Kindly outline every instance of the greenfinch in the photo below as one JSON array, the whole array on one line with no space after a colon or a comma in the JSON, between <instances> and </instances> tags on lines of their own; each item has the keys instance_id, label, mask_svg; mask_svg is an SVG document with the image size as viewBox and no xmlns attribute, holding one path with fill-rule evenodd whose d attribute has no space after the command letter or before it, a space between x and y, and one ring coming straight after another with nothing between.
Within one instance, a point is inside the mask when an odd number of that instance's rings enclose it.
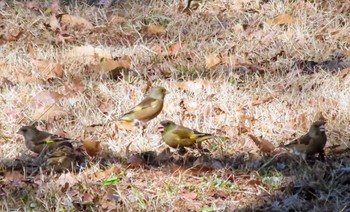
<instances>
[{"instance_id":1,"label":"greenfinch","mask_svg":"<svg viewBox=\"0 0 350 212\"><path fill-rule=\"evenodd\" d=\"M173 122L168 120L165 120L160 123L163 127L162 132L162 137L165 143L171 147L174 148L192 147L196 145L198 143L215 137L214 135L206 133L202 133L188 128L183 126L178 125Z\"/></svg>"},{"instance_id":2,"label":"greenfinch","mask_svg":"<svg viewBox=\"0 0 350 212\"><path fill-rule=\"evenodd\" d=\"M67 146L71 148L73 148L72 142L74 141L74 140L62 137L43 131L38 130L36 127L32 126L24 126L19 129L17 133L23 135L25 142L25 146L30 150L38 154L43 154L48 151L52 151L59 147L60 146Z\"/></svg>"},{"instance_id":3,"label":"greenfinch","mask_svg":"<svg viewBox=\"0 0 350 212\"><path fill-rule=\"evenodd\" d=\"M44 163L44 167L55 171L56 172L61 172L65 170L73 170L85 161L86 157L86 155L83 151L79 151L82 149L74 149L70 147L65 145L61 145L54 150L45 154L43 158Z\"/></svg>"},{"instance_id":4,"label":"greenfinch","mask_svg":"<svg viewBox=\"0 0 350 212\"><path fill-rule=\"evenodd\" d=\"M162 111L164 99L167 92L165 88L161 87L152 87L151 90L147 96L137 105L128 112L121 116L120 120L133 123L142 121L142 122L146 122L154 118Z\"/></svg>"},{"instance_id":5,"label":"greenfinch","mask_svg":"<svg viewBox=\"0 0 350 212\"><path fill-rule=\"evenodd\" d=\"M288 144L284 145L284 147L291 148L296 154L301 155L302 155L304 159L309 156L310 156L314 155L318 153L320 158L324 160L324 150L323 150L325 146L327 141L327 137L325 133L325 122L323 121L317 121L313 123L312 124L308 132L304 135L292 141Z\"/></svg>"}]
</instances>

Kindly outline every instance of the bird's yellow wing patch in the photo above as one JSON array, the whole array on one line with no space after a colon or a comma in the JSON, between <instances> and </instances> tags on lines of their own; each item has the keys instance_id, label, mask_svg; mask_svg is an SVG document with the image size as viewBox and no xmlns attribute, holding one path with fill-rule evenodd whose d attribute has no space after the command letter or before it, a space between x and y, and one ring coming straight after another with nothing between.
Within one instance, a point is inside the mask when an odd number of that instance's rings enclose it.
<instances>
[{"instance_id":1,"label":"bird's yellow wing patch","mask_svg":"<svg viewBox=\"0 0 350 212\"><path fill-rule=\"evenodd\" d=\"M144 108L140 106L138 106L134 108L133 111L133 112L137 112L142 110Z\"/></svg>"},{"instance_id":2,"label":"bird's yellow wing patch","mask_svg":"<svg viewBox=\"0 0 350 212\"><path fill-rule=\"evenodd\" d=\"M54 143L55 141L51 139L48 138L44 140L47 144Z\"/></svg>"},{"instance_id":3,"label":"bird's yellow wing patch","mask_svg":"<svg viewBox=\"0 0 350 212\"><path fill-rule=\"evenodd\" d=\"M197 139L199 137L196 135L190 135L190 137L188 138L193 139Z\"/></svg>"}]
</instances>

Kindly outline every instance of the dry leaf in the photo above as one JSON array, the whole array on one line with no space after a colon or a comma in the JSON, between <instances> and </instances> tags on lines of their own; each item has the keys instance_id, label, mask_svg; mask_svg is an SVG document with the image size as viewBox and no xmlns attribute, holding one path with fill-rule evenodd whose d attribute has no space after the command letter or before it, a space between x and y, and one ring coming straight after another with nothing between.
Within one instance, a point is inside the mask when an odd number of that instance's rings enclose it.
<instances>
[{"instance_id":1,"label":"dry leaf","mask_svg":"<svg viewBox=\"0 0 350 212\"><path fill-rule=\"evenodd\" d=\"M342 69L339 73L339 78L342 79L349 75L350 75L350 68L344 68L346 69Z\"/></svg>"},{"instance_id":2,"label":"dry leaf","mask_svg":"<svg viewBox=\"0 0 350 212\"><path fill-rule=\"evenodd\" d=\"M271 25L276 25L291 24L296 22L297 18L289 15L287 14L281 14L277 16L272 19L270 19L266 22Z\"/></svg>"},{"instance_id":3,"label":"dry leaf","mask_svg":"<svg viewBox=\"0 0 350 212\"><path fill-rule=\"evenodd\" d=\"M269 94L271 95L267 95L262 97L257 97L260 99L256 100L253 100L252 102L252 106L257 106L265 103L273 99L278 95L275 94Z\"/></svg>"},{"instance_id":4,"label":"dry leaf","mask_svg":"<svg viewBox=\"0 0 350 212\"><path fill-rule=\"evenodd\" d=\"M51 62L47 61L39 60L32 60L38 71L41 73L43 79L44 78L46 80L54 78L62 78L63 76L63 65L61 64Z\"/></svg>"},{"instance_id":5,"label":"dry leaf","mask_svg":"<svg viewBox=\"0 0 350 212\"><path fill-rule=\"evenodd\" d=\"M320 111L319 111L315 114L314 121L322 121L326 122L328 120L322 115L324 114Z\"/></svg>"},{"instance_id":6,"label":"dry leaf","mask_svg":"<svg viewBox=\"0 0 350 212\"><path fill-rule=\"evenodd\" d=\"M142 32L149 35L160 35L165 34L166 31L164 27L160 25L152 25L150 26L146 26L142 28Z\"/></svg>"},{"instance_id":7,"label":"dry leaf","mask_svg":"<svg viewBox=\"0 0 350 212\"><path fill-rule=\"evenodd\" d=\"M93 27L93 26L90 22L85 19L81 17L72 15L71 15L66 14L62 15L60 20L62 24L67 25L73 28L77 27L81 27L85 29L92 29Z\"/></svg>"},{"instance_id":8,"label":"dry leaf","mask_svg":"<svg viewBox=\"0 0 350 212\"><path fill-rule=\"evenodd\" d=\"M131 59L129 58L124 58L126 59L114 60L110 60L104 61L98 64L94 64L89 66L88 69L91 71L99 73L108 73L115 70L122 69L129 69L131 65Z\"/></svg>"},{"instance_id":9,"label":"dry leaf","mask_svg":"<svg viewBox=\"0 0 350 212\"><path fill-rule=\"evenodd\" d=\"M124 121L118 121L117 124L118 129L123 129L129 131L134 131L135 129L134 125L132 123Z\"/></svg>"},{"instance_id":10,"label":"dry leaf","mask_svg":"<svg viewBox=\"0 0 350 212\"><path fill-rule=\"evenodd\" d=\"M89 156L90 155L92 157L96 156L99 153L100 149L100 142L94 141L96 140L88 139L84 139L82 142L85 149Z\"/></svg>"},{"instance_id":11,"label":"dry leaf","mask_svg":"<svg viewBox=\"0 0 350 212\"><path fill-rule=\"evenodd\" d=\"M205 58L206 62L206 68L210 69L210 68L214 67L222 62L222 58L216 54L212 54L210 55Z\"/></svg>"},{"instance_id":12,"label":"dry leaf","mask_svg":"<svg viewBox=\"0 0 350 212\"><path fill-rule=\"evenodd\" d=\"M62 187L66 186L67 183L70 187L71 187L78 183L78 181L72 173L68 172L69 173L64 173L60 175L60 176L57 180L57 184Z\"/></svg>"},{"instance_id":13,"label":"dry leaf","mask_svg":"<svg viewBox=\"0 0 350 212\"><path fill-rule=\"evenodd\" d=\"M182 194L183 197L190 200L193 200L197 198L197 194L193 192L188 192L186 189Z\"/></svg>"},{"instance_id":14,"label":"dry leaf","mask_svg":"<svg viewBox=\"0 0 350 212\"><path fill-rule=\"evenodd\" d=\"M258 138L251 134L248 134L248 135L254 142L261 152L271 155L274 151L275 149L274 145L270 142L264 139L259 140Z\"/></svg>"},{"instance_id":15,"label":"dry leaf","mask_svg":"<svg viewBox=\"0 0 350 212\"><path fill-rule=\"evenodd\" d=\"M63 95L57 92L51 91L41 91L32 98L31 106L37 107L45 105L52 105L57 102L57 101L63 97Z\"/></svg>"},{"instance_id":16,"label":"dry leaf","mask_svg":"<svg viewBox=\"0 0 350 212\"><path fill-rule=\"evenodd\" d=\"M46 106L38 108L35 112L33 116L33 120L40 121L49 121L59 117L65 116L68 114L62 107L54 105L55 106Z\"/></svg>"},{"instance_id":17,"label":"dry leaf","mask_svg":"<svg viewBox=\"0 0 350 212\"><path fill-rule=\"evenodd\" d=\"M49 25L52 31L55 32L59 30L60 30L60 25L58 20L56 16L55 15L51 15L49 19Z\"/></svg>"},{"instance_id":18,"label":"dry leaf","mask_svg":"<svg viewBox=\"0 0 350 212\"><path fill-rule=\"evenodd\" d=\"M106 49L96 48L90 45L87 46L81 46L72 48L70 52L68 53L68 57L77 58L77 59L82 58L92 59L98 61L99 61L103 58L104 59L108 59L112 60L113 58L111 53L112 52Z\"/></svg>"}]
</instances>

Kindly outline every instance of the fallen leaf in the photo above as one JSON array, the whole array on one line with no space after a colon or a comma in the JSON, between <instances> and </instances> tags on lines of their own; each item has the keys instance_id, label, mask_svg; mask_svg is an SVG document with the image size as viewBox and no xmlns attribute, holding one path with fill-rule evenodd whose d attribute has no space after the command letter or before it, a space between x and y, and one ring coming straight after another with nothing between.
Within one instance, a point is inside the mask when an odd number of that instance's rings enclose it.
<instances>
[{"instance_id":1,"label":"fallen leaf","mask_svg":"<svg viewBox=\"0 0 350 212\"><path fill-rule=\"evenodd\" d=\"M134 131L135 129L134 125L132 123L124 121L118 121L117 124L118 129L123 129L129 131Z\"/></svg>"},{"instance_id":2,"label":"fallen leaf","mask_svg":"<svg viewBox=\"0 0 350 212\"><path fill-rule=\"evenodd\" d=\"M221 57L216 54L211 54L205 58L206 62L206 68L208 68L209 69L214 67L222 62L222 61Z\"/></svg>"},{"instance_id":3,"label":"fallen leaf","mask_svg":"<svg viewBox=\"0 0 350 212\"><path fill-rule=\"evenodd\" d=\"M346 69L342 69L339 73L340 74L338 74L340 79L344 79L346 76L350 75L350 68L344 68Z\"/></svg>"},{"instance_id":4,"label":"fallen leaf","mask_svg":"<svg viewBox=\"0 0 350 212\"><path fill-rule=\"evenodd\" d=\"M54 104L63 97L63 95L57 92L53 91L49 91L45 90L47 91L42 91L35 95L32 99L31 103L32 107L37 107L45 105L52 105Z\"/></svg>"},{"instance_id":5,"label":"fallen leaf","mask_svg":"<svg viewBox=\"0 0 350 212\"><path fill-rule=\"evenodd\" d=\"M123 171L121 167L116 165L112 165L108 170L103 171L99 171L94 173L92 178L96 180L101 180L113 175L118 175Z\"/></svg>"},{"instance_id":6,"label":"fallen leaf","mask_svg":"<svg viewBox=\"0 0 350 212\"><path fill-rule=\"evenodd\" d=\"M109 60L103 61L97 64L93 64L88 67L88 70L93 72L100 73L108 73L115 70L124 69L129 69L131 65L131 59L129 58L124 58L126 59L114 60Z\"/></svg>"},{"instance_id":7,"label":"fallen leaf","mask_svg":"<svg viewBox=\"0 0 350 212\"><path fill-rule=\"evenodd\" d=\"M63 76L63 65L61 64L51 62L42 60L32 60L33 64L36 66L37 70L41 73L43 79L44 78L46 80L54 78L62 78Z\"/></svg>"},{"instance_id":8,"label":"fallen leaf","mask_svg":"<svg viewBox=\"0 0 350 212\"><path fill-rule=\"evenodd\" d=\"M90 45L86 45L88 46L81 46L72 48L68 54L68 57L77 58L93 59L94 60L99 61L102 59L112 60L113 58L110 50L98 48L94 47Z\"/></svg>"},{"instance_id":9,"label":"fallen leaf","mask_svg":"<svg viewBox=\"0 0 350 212\"><path fill-rule=\"evenodd\" d=\"M65 116L68 114L67 111L64 110L64 108L59 106L54 105L52 106L45 106L37 108L33 116L33 120L40 121L49 121L59 117Z\"/></svg>"},{"instance_id":10,"label":"fallen leaf","mask_svg":"<svg viewBox=\"0 0 350 212\"><path fill-rule=\"evenodd\" d=\"M182 193L182 197L183 197L189 200L193 200L197 198L198 195L197 194L193 192L189 192L186 190Z\"/></svg>"},{"instance_id":11,"label":"fallen leaf","mask_svg":"<svg viewBox=\"0 0 350 212\"><path fill-rule=\"evenodd\" d=\"M66 183L67 184L71 187L78 183L78 181L74 175L69 172L68 173L64 173L59 176L57 180L57 184L62 187L66 187Z\"/></svg>"},{"instance_id":12,"label":"fallen leaf","mask_svg":"<svg viewBox=\"0 0 350 212\"><path fill-rule=\"evenodd\" d=\"M268 20L267 23L271 25L276 25L291 24L296 22L297 18L287 14L280 14L273 18Z\"/></svg>"},{"instance_id":13,"label":"fallen leaf","mask_svg":"<svg viewBox=\"0 0 350 212\"><path fill-rule=\"evenodd\" d=\"M100 142L94 141L96 140L88 139L84 139L82 142L85 149L89 156L90 155L92 157L96 156L99 153L100 149Z\"/></svg>"},{"instance_id":14,"label":"fallen leaf","mask_svg":"<svg viewBox=\"0 0 350 212\"><path fill-rule=\"evenodd\" d=\"M48 24L53 32L56 32L60 30L61 28L61 27L57 18L55 15L51 15L49 19L49 23Z\"/></svg>"},{"instance_id":15,"label":"fallen leaf","mask_svg":"<svg viewBox=\"0 0 350 212\"><path fill-rule=\"evenodd\" d=\"M160 25L152 25L150 26L146 26L142 28L142 32L149 35L160 35L165 34L166 31L164 27Z\"/></svg>"},{"instance_id":16,"label":"fallen leaf","mask_svg":"<svg viewBox=\"0 0 350 212\"><path fill-rule=\"evenodd\" d=\"M68 25L69 27L76 28L80 27L86 29L92 29L93 27L93 26L90 22L85 19L81 17L72 15L65 14L61 16L60 20L63 26L64 25Z\"/></svg>"},{"instance_id":17,"label":"fallen leaf","mask_svg":"<svg viewBox=\"0 0 350 212\"><path fill-rule=\"evenodd\" d=\"M270 142L264 139L259 140L258 138L251 134L248 134L248 135L253 141L259 149L260 151L269 155L273 154L273 153L275 149L274 145Z\"/></svg>"},{"instance_id":18,"label":"fallen leaf","mask_svg":"<svg viewBox=\"0 0 350 212\"><path fill-rule=\"evenodd\" d=\"M128 159L128 163L131 168L137 168L145 166L146 164L145 160L138 154L134 154L136 155L131 155Z\"/></svg>"},{"instance_id":19,"label":"fallen leaf","mask_svg":"<svg viewBox=\"0 0 350 212\"><path fill-rule=\"evenodd\" d=\"M322 115L324 114L320 111L319 111L315 114L314 121L322 121L326 122L328 120Z\"/></svg>"}]
</instances>

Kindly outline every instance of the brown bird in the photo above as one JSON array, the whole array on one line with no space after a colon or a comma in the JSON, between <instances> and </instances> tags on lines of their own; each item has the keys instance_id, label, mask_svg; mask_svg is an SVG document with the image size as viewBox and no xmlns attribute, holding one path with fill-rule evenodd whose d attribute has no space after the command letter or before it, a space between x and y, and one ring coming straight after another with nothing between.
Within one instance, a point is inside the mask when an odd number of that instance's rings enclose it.
<instances>
[{"instance_id":1,"label":"brown bird","mask_svg":"<svg viewBox=\"0 0 350 212\"><path fill-rule=\"evenodd\" d=\"M22 126L17 133L23 135L25 142L26 147L30 150L40 155L38 156L44 160L42 160L45 167L49 167L54 169L56 171L61 171L66 169L70 169L75 165L83 163L85 159L89 157L84 148L78 141L67 138L62 137L43 131L38 130L35 126Z\"/></svg>"},{"instance_id":2,"label":"brown bird","mask_svg":"<svg viewBox=\"0 0 350 212\"><path fill-rule=\"evenodd\" d=\"M138 121L146 122L154 118L162 111L164 99L167 92L165 88L161 87L152 87L150 93L137 105L128 112L121 116L120 120L134 123Z\"/></svg>"},{"instance_id":3,"label":"brown bird","mask_svg":"<svg viewBox=\"0 0 350 212\"><path fill-rule=\"evenodd\" d=\"M308 132L304 135L292 141L288 144L283 146L285 147L293 149L293 151L297 154L302 155L304 159L310 156L314 155L318 153L320 158L323 160L324 158L324 150L323 150L326 144L327 140L327 138L325 132L325 122L323 121L317 121L313 123L312 124Z\"/></svg>"},{"instance_id":4,"label":"brown bird","mask_svg":"<svg viewBox=\"0 0 350 212\"><path fill-rule=\"evenodd\" d=\"M38 154L44 154L45 152L54 150L60 146L67 146L71 148L73 148L72 142L74 142L74 140L67 138L62 137L43 131L38 130L36 127L32 126L24 126L19 129L17 133L23 135L25 142L26 147L30 150Z\"/></svg>"}]
</instances>

